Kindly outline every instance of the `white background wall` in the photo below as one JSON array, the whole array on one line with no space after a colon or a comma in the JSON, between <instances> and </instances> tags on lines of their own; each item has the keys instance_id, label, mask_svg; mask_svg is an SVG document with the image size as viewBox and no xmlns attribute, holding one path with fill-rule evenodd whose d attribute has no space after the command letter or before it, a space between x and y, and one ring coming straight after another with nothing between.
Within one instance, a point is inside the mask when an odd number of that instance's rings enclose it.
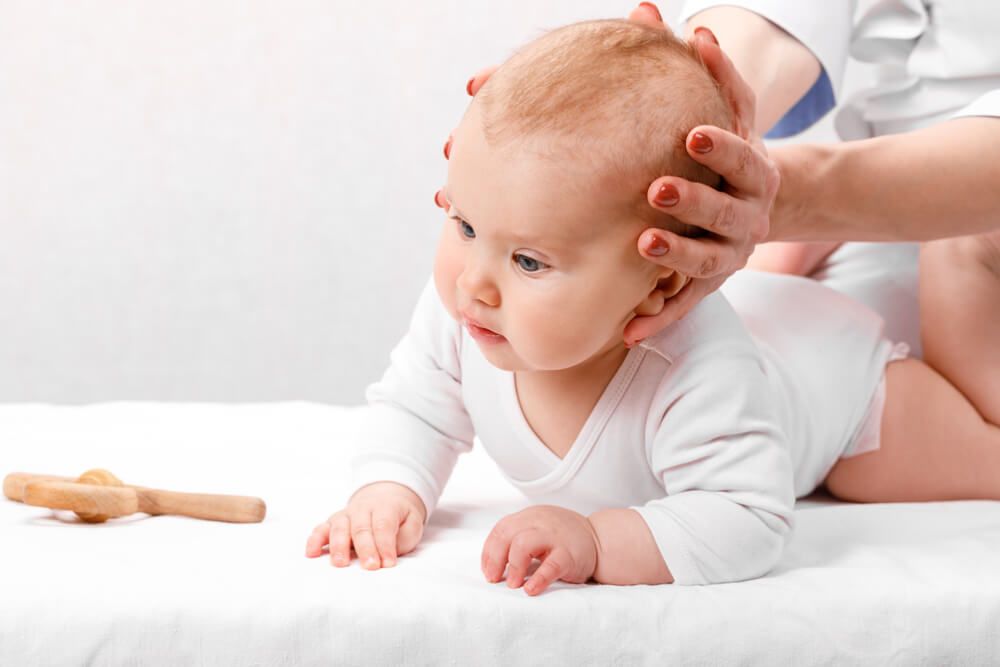
<instances>
[{"instance_id":1,"label":"white background wall","mask_svg":"<svg viewBox=\"0 0 1000 667\"><path fill-rule=\"evenodd\" d=\"M365 384L380 375L428 273L441 216L431 201L445 174L442 144L466 106L465 82L478 67L499 61L542 29L585 18L625 16L634 3L602 0L546 0L512 3L447 0L375 3L292 0L194 0L103 2L0 0L0 401L84 402L110 399L225 400L306 399L342 403L360 402Z\"/></svg>"}]
</instances>

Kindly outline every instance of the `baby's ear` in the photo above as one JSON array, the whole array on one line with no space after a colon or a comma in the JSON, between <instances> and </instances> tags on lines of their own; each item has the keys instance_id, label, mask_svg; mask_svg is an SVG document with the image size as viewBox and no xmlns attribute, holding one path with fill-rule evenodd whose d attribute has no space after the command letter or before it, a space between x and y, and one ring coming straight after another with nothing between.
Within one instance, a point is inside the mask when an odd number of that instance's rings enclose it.
<instances>
[{"instance_id":1,"label":"baby's ear","mask_svg":"<svg viewBox=\"0 0 1000 667\"><path fill-rule=\"evenodd\" d=\"M668 275L660 278L647 296L635 309L636 316L656 316L661 312L666 302L678 293L688 283L688 277L675 271Z\"/></svg>"}]
</instances>

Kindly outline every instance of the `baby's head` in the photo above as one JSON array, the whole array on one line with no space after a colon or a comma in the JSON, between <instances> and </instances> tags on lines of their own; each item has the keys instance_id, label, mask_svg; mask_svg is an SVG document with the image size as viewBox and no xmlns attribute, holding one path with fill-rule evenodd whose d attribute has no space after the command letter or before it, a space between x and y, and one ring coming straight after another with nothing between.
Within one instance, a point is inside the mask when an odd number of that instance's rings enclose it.
<instances>
[{"instance_id":1,"label":"baby's head","mask_svg":"<svg viewBox=\"0 0 1000 667\"><path fill-rule=\"evenodd\" d=\"M689 129L704 123L730 128L734 117L719 89L693 49L670 33L623 20L583 22L555 30L528 44L502 65L475 97L454 135L445 194L451 208L435 261L435 284L450 313L467 324L491 363L508 370L557 370L573 367L622 349L624 326L636 315L654 315L686 279L643 259L635 246L641 230L655 225L686 234L682 225L646 204L648 184L662 175L673 175L716 186L718 177L689 158L684 145Z\"/></svg>"}]
</instances>

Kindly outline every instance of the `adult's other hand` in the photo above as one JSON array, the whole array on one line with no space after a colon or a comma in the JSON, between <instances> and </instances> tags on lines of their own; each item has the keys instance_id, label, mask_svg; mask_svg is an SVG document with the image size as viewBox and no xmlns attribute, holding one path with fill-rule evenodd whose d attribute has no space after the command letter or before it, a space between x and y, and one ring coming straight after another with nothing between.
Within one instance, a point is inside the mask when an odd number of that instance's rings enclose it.
<instances>
[{"instance_id":1,"label":"adult's other hand","mask_svg":"<svg viewBox=\"0 0 1000 667\"><path fill-rule=\"evenodd\" d=\"M639 237L639 251L647 259L689 276L691 280L680 293L670 300L658 315L634 318L626 327L625 340L629 345L650 336L688 313L697 302L716 289L734 272L745 266L756 245L768 236L770 214L780 182L779 170L768 157L761 138L754 129L756 108L755 94L743 80L708 28L697 28L692 41L733 107L737 125L734 133L711 125L692 128L686 139L686 148L692 158L722 176L726 185L721 191L676 177L666 176L654 180L647 192L649 204L682 222L705 229L709 235L695 239L685 238L659 228L646 229ZM651 11L643 4L632 13Z\"/></svg>"}]
</instances>

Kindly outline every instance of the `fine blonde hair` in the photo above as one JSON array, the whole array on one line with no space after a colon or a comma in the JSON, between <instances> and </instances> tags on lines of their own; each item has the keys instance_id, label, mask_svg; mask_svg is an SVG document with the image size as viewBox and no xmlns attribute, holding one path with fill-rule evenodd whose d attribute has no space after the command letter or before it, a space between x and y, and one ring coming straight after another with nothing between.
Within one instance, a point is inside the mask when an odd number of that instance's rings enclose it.
<instances>
[{"instance_id":1,"label":"fine blonde hair","mask_svg":"<svg viewBox=\"0 0 1000 667\"><path fill-rule=\"evenodd\" d=\"M685 150L685 137L694 126L706 124L732 129L734 113L694 48L668 31L625 20L602 20L582 22L550 31L518 50L495 72L476 96L482 107L483 132L489 145L541 145L551 154L584 162L619 185L629 188L633 213L651 222L684 233L691 233L667 216L658 214L645 202L648 185L659 176L670 175L719 187L720 177L691 159Z\"/></svg>"}]
</instances>

